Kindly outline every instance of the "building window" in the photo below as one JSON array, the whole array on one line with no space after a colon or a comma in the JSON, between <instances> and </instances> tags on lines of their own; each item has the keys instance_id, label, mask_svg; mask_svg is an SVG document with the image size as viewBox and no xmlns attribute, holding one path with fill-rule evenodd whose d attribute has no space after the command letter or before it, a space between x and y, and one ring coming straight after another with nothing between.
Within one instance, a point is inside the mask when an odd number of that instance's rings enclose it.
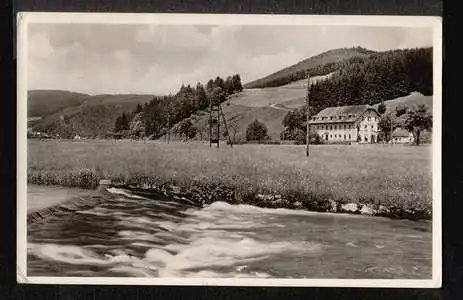
<instances>
[{"instance_id":1,"label":"building window","mask_svg":"<svg viewBox=\"0 0 463 300\"><path fill-rule=\"evenodd\" d=\"M351 134L349 134L349 140L351 140Z\"/></svg>"},{"instance_id":2,"label":"building window","mask_svg":"<svg viewBox=\"0 0 463 300\"><path fill-rule=\"evenodd\" d=\"M332 136L330 133L330 138L331 140Z\"/></svg>"},{"instance_id":3,"label":"building window","mask_svg":"<svg viewBox=\"0 0 463 300\"><path fill-rule=\"evenodd\" d=\"M334 137L336 138L337 136L335 133Z\"/></svg>"},{"instance_id":4,"label":"building window","mask_svg":"<svg viewBox=\"0 0 463 300\"><path fill-rule=\"evenodd\" d=\"M333 129L331 124L330 126L330 130L332 130Z\"/></svg>"},{"instance_id":5,"label":"building window","mask_svg":"<svg viewBox=\"0 0 463 300\"><path fill-rule=\"evenodd\" d=\"M340 115L339 117L340 121L342 118Z\"/></svg>"},{"instance_id":6,"label":"building window","mask_svg":"<svg viewBox=\"0 0 463 300\"><path fill-rule=\"evenodd\" d=\"M364 128L367 129L367 125L365 125Z\"/></svg>"},{"instance_id":7,"label":"building window","mask_svg":"<svg viewBox=\"0 0 463 300\"><path fill-rule=\"evenodd\" d=\"M346 140L346 135L344 133L344 140Z\"/></svg>"},{"instance_id":8,"label":"building window","mask_svg":"<svg viewBox=\"0 0 463 300\"><path fill-rule=\"evenodd\" d=\"M371 129L374 129L374 127L375 126L371 125Z\"/></svg>"},{"instance_id":9,"label":"building window","mask_svg":"<svg viewBox=\"0 0 463 300\"><path fill-rule=\"evenodd\" d=\"M368 117L368 121L372 120L370 119L372 118Z\"/></svg>"},{"instance_id":10,"label":"building window","mask_svg":"<svg viewBox=\"0 0 463 300\"><path fill-rule=\"evenodd\" d=\"M364 137L364 141L367 142L368 142L368 139L366 135Z\"/></svg>"}]
</instances>

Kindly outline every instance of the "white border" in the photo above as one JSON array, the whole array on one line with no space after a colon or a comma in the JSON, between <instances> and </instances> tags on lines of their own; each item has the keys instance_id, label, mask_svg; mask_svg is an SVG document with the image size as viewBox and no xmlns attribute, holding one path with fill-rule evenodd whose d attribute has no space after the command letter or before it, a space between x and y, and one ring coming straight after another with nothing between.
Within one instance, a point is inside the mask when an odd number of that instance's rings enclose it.
<instances>
[{"instance_id":1,"label":"white border","mask_svg":"<svg viewBox=\"0 0 463 300\"><path fill-rule=\"evenodd\" d=\"M18 84L17 91L18 96L17 107L17 251L17 282L22 283L45 284L89 284L112 285L181 285L259 286L307 286L330 287L375 287L424 288L438 288L442 285L441 174L442 62L442 22L440 17L404 16L353 16L255 15L182 14L86 13L54 13L20 12L17 19L18 36L17 59ZM206 25L219 25L306 26L314 25L321 26L370 26L419 27L433 28L434 80L433 111L433 222L432 227L433 233L432 280L349 279L250 279L240 278L236 279L202 278L117 278L95 277L26 277L27 263L27 220L27 63L27 27L28 23L54 23L137 24Z\"/></svg>"}]
</instances>

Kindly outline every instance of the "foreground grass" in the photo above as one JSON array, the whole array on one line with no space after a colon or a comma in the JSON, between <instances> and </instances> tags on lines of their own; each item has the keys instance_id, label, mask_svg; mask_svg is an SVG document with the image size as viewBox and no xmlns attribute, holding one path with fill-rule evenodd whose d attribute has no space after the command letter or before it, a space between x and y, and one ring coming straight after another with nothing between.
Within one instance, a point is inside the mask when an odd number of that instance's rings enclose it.
<instances>
[{"instance_id":1,"label":"foreground grass","mask_svg":"<svg viewBox=\"0 0 463 300\"><path fill-rule=\"evenodd\" d=\"M311 146L311 156L306 158L304 146L269 145L238 145L231 148L224 145L219 149L200 143L173 143L126 141L45 141L29 140L28 145L28 182L33 183L85 187L95 187L99 179L106 178L123 185L179 186L188 191L201 190L206 202L226 199L236 203L247 203L258 202L258 194L279 195L288 203L299 203L307 209L323 210L334 201L338 205L345 203L367 204L387 207L393 210L416 211L430 216L432 208L431 146L420 147L397 145L331 145Z\"/></svg>"}]
</instances>

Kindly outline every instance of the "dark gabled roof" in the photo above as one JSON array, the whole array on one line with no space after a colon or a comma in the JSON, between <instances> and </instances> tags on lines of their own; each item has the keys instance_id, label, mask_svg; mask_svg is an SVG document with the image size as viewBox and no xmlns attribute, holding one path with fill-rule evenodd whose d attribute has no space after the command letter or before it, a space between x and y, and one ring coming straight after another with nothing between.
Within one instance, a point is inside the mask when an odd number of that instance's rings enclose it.
<instances>
[{"instance_id":1,"label":"dark gabled roof","mask_svg":"<svg viewBox=\"0 0 463 300\"><path fill-rule=\"evenodd\" d=\"M355 122L358 118L361 115L367 110L373 110L379 114L375 108L369 105L355 105L353 106L346 106L330 107L326 108L313 117L310 123L338 123ZM326 118L324 120L321 118Z\"/></svg>"}]
</instances>

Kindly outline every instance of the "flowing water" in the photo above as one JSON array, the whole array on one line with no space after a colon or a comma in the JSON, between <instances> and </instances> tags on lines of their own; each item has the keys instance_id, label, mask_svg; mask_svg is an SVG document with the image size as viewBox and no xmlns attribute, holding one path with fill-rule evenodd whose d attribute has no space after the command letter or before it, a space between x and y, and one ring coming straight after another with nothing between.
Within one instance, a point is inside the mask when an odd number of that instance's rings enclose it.
<instances>
[{"instance_id":1,"label":"flowing water","mask_svg":"<svg viewBox=\"0 0 463 300\"><path fill-rule=\"evenodd\" d=\"M432 250L431 222L425 221L392 220L384 218L353 215L318 213L294 210L261 208L245 205L231 205L224 202L216 202L204 208L197 208L184 201L170 201L145 192L110 188L104 202L94 207L50 216L46 220L28 225L28 276L175 277L331 278L409 278L430 279ZM47 201L47 193L42 193L43 201ZM35 194L35 201L40 201Z\"/></svg>"}]
</instances>

